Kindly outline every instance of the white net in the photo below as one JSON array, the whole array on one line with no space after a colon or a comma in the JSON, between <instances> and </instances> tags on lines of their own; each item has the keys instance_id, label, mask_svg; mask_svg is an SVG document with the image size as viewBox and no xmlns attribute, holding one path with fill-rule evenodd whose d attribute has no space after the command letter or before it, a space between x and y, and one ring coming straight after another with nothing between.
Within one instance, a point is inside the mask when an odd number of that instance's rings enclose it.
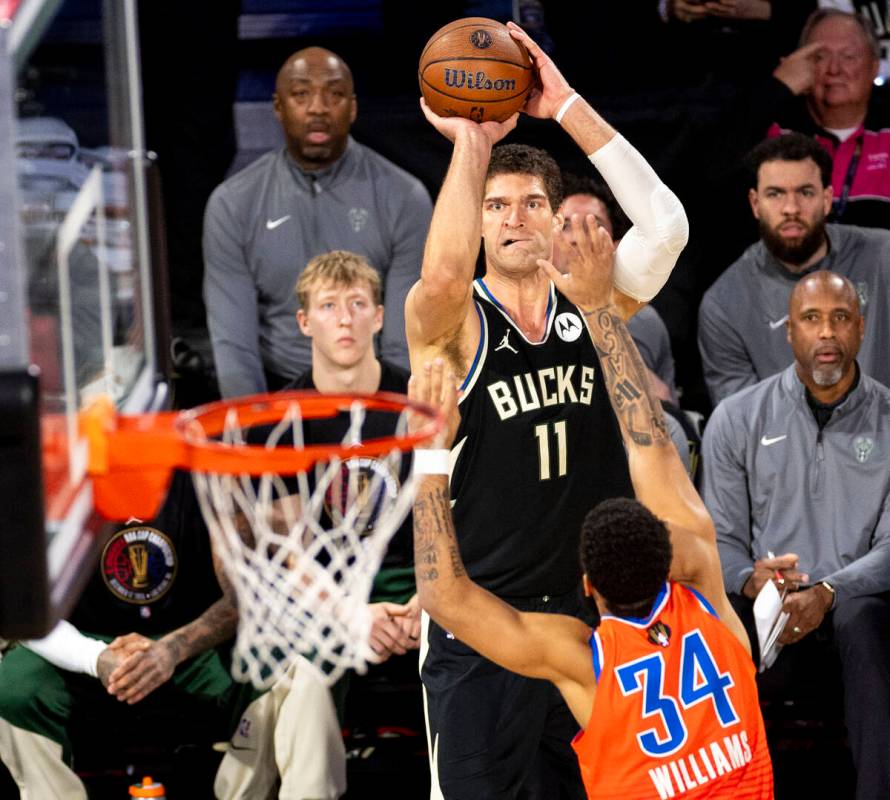
<instances>
[{"instance_id":1,"label":"white net","mask_svg":"<svg viewBox=\"0 0 890 800\"><path fill-rule=\"evenodd\" d=\"M376 657L368 644L371 622L367 601L392 536L404 520L414 499L413 480L399 448L381 455L348 457L343 453L318 460L310 469L256 476L198 472L192 473L197 494L218 555L236 592L240 623L233 655L233 675L263 689L285 674L295 657L302 656L315 666L325 682L332 683L347 669L363 670ZM370 411L357 399L330 419L304 421L299 402L291 402L277 424L245 429L236 406L228 410L220 442L231 447L263 441L267 449L329 444L353 447L382 436L403 437L406 431L406 411ZM200 423L192 421L189 436L201 437Z\"/></svg>"}]
</instances>

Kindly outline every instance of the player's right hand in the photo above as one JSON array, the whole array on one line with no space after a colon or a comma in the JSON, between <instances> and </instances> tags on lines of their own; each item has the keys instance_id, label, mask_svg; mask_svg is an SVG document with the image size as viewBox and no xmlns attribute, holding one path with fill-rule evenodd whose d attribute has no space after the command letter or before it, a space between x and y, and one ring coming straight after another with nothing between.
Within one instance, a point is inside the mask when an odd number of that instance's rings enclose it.
<instances>
[{"instance_id":1,"label":"player's right hand","mask_svg":"<svg viewBox=\"0 0 890 800\"><path fill-rule=\"evenodd\" d=\"M422 96L420 102L422 111L429 122L444 136L454 143L462 131L471 133L480 132L486 136L492 146L502 139L515 128L518 120L519 112L515 113L504 122L487 121L480 123L460 116L444 117L438 115L430 109Z\"/></svg>"},{"instance_id":2,"label":"player's right hand","mask_svg":"<svg viewBox=\"0 0 890 800\"><path fill-rule=\"evenodd\" d=\"M541 86L533 85L530 91L523 110L529 116L545 119L553 118L567 98L575 92L553 61L533 39L517 24L511 21L506 23L511 36L518 41L528 50L535 68Z\"/></svg>"}]
</instances>

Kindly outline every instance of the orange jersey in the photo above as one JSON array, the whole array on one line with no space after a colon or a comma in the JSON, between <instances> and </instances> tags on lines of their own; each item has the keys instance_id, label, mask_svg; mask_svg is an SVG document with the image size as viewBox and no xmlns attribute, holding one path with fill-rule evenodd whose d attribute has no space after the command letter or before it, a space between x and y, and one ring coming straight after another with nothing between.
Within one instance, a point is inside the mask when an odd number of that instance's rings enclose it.
<instances>
[{"instance_id":1,"label":"orange jersey","mask_svg":"<svg viewBox=\"0 0 890 800\"><path fill-rule=\"evenodd\" d=\"M773 798L772 770L759 703L753 662L736 637L717 618L710 604L696 591L669 581L659 594L648 619L631 619L605 615L590 639L597 689L590 722L574 741L588 798L632 800L678 798L731 798L735 800L768 800Z\"/></svg>"}]
</instances>

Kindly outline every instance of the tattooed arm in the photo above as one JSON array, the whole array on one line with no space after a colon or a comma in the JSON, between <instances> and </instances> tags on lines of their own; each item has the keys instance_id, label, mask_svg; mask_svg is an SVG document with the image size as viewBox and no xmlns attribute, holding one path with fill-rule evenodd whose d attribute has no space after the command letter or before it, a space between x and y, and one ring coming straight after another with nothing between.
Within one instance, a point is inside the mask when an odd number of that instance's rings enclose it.
<instances>
[{"instance_id":1,"label":"tattooed arm","mask_svg":"<svg viewBox=\"0 0 890 800\"><path fill-rule=\"evenodd\" d=\"M180 663L231 638L235 633L238 617L234 591L224 570L214 554L214 567L223 595L195 620L173 631L156 641L135 633L116 638L108 648L140 648L120 662L108 678L107 691L121 701L134 705L169 680Z\"/></svg>"},{"instance_id":2,"label":"tattooed arm","mask_svg":"<svg viewBox=\"0 0 890 800\"><path fill-rule=\"evenodd\" d=\"M550 274L562 293L578 306L585 318L590 336L599 357L611 404L619 422L626 447L630 474L637 500L667 524L670 530L673 553L670 577L693 586L704 594L736 636L747 646L747 637L725 594L713 523L670 439L660 402L656 396L639 353L613 301L611 283L613 249L607 233L596 227L592 217L588 217L588 234L577 215L572 219L577 247L572 248L568 273L562 275L547 262L539 262Z\"/></svg>"},{"instance_id":3,"label":"tattooed arm","mask_svg":"<svg viewBox=\"0 0 890 800\"><path fill-rule=\"evenodd\" d=\"M512 671L531 677L552 680L562 692L581 725L587 725L592 705L589 639L590 629L581 620L557 614L521 613L472 581L467 575L461 557L452 517L448 475L426 475L419 479L414 506L414 546L417 589L421 607L443 628L487 658ZM411 379L409 394L414 399L440 408L456 421L456 391L453 382L442 379L443 363L439 360L433 365L425 365L422 371ZM456 422L447 426L449 432L434 447L444 447L451 443Z\"/></svg>"}]
</instances>

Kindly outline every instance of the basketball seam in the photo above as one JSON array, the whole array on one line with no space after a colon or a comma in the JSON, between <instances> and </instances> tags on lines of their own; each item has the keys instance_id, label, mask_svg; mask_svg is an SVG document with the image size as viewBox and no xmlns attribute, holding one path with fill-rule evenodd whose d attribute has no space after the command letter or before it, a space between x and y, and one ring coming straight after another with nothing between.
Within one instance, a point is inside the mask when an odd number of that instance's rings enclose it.
<instances>
[{"instance_id":1,"label":"basketball seam","mask_svg":"<svg viewBox=\"0 0 890 800\"><path fill-rule=\"evenodd\" d=\"M515 42L520 47L524 49L524 46L514 40L505 24L489 18L470 18L478 20L478 22L471 22L451 28L448 32L439 36L437 32L424 48L419 59L422 61L424 56L429 48L439 40L453 31L459 31L466 28L483 27L493 27L497 29L501 28L505 29L510 40Z\"/></svg>"},{"instance_id":2,"label":"basketball seam","mask_svg":"<svg viewBox=\"0 0 890 800\"><path fill-rule=\"evenodd\" d=\"M432 60L426 63L423 68L424 71L433 65L448 62L464 63L468 61L485 61L506 64L528 72L532 71L532 67L519 64L499 58L485 57L477 57L451 56L451 57Z\"/></svg>"}]
</instances>

